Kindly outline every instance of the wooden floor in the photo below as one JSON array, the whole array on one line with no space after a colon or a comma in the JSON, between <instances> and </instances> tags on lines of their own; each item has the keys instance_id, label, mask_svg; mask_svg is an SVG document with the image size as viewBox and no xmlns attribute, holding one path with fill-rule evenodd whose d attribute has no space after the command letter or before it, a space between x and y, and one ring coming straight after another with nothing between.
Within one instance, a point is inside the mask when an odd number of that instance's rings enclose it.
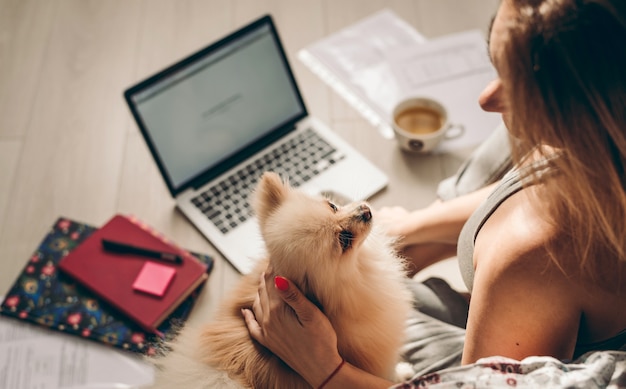
<instances>
[{"instance_id":1,"label":"wooden floor","mask_svg":"<svg viewBox=\"0 0 626 389\"><path fill-rule=\"evenodd\" d=\"M223 260L207 240L177 211L121 95L125 88L266 12L273 14L309 110L324 121L394 177L387 189L370 200L375 207L396 204L411 208L423 206L434 200L436 182L455 171L470 150L428 157L409 157L399 152L391 140L384 139L347 104L303 65L296 56L298 50L383 8L390 8L428 38L474 28L485 32L499 0L105 0L0 0L0 295L4 294L44 235L59 215L100 226L116 213L133 214L187 248L216 255L217 262L194 316L198 320L205 318L239 277L238 273Z\"/></svg>"}]
</instances>

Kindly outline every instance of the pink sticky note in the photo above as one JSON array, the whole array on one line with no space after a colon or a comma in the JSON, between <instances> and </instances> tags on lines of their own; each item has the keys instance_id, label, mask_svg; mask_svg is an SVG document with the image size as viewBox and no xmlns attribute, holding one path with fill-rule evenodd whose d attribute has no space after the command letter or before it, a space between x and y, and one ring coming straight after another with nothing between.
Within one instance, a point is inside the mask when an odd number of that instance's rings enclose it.
<instances>
[{"instance_id":1,"label":"pink sticky note","mask_svg":"<svg viewBox=\"0 0 626 389\"><path fill-rule=\"evenodd\" d=\"M161 297L164 295L176 272L174 268L148 261L146 261L132 285L133 289Z\"/></svg>"}]
</instances>

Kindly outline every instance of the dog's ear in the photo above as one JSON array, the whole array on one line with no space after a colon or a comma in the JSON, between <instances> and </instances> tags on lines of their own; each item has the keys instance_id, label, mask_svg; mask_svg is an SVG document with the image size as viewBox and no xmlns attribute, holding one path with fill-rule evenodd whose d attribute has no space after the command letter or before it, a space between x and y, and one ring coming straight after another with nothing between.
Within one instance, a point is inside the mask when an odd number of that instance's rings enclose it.
<instances>
[{"instance_id":1,"label":"dog's ear","mask_svg":"<svg viewBox=\"0 0 626 389\"><path fill-rule=\"evenodd\" d=\"M265 172L262 177L256 189L255 196L255 209L258 219L262 221L278 207L283 201L286 196L289 189L289 185L283 182L278 174L271 172Z\"/></svg>"}]
</instances>

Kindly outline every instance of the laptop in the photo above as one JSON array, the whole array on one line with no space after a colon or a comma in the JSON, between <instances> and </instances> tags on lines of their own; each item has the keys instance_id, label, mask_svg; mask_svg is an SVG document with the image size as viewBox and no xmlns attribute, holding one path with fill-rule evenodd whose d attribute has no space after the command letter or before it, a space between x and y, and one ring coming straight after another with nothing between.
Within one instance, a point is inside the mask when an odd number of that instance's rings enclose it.
<instances>
[{"instance_id":1,"label":"laptop","mask_svg":"<svg viewBox=\"0 0 626 389\"><path fill-rule=\"evenodd\" d=\"M264 171L276 171L292 185L312 194L320 194L348 201L366 199L388 185L386 175L320 121L309 115L286 56L271 16L266 15L124 91L124 97L178 208L239 272L246 274L253 269L255 261L264 255L264 245L249 200L258 180Z\"/></svg>"}]
</instances>

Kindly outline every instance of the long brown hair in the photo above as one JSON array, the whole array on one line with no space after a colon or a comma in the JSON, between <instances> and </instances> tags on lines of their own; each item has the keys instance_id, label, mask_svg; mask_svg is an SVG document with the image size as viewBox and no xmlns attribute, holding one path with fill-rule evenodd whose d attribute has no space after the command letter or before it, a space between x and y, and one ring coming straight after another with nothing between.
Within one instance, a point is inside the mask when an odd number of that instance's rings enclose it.
<instances>
[{"instance_id":1,"label":"long brown hair","mask_svg":"<svg viewBox=\"0 0 626 389\"><path fill-rule=\"evenodd\" d=\"M520 138L513 144L513 157L518 162L539 144L551 146L540 150L557 150L559 157L550 159L550 163L558 173L543 181L541 202L548 205L548 217L561 234L550 249L554 259L563 268L570 268L573 260L580 264L580 269L598 281L620 282L615 276L616 267L623 268L626 256L626 0L510 0L517 11L517 18L510 26L505 42L503 83L511 83L505 87L510 104L512 133ZM565 256L564 249L571 250Z\"/></svg>"}]
</instances>

